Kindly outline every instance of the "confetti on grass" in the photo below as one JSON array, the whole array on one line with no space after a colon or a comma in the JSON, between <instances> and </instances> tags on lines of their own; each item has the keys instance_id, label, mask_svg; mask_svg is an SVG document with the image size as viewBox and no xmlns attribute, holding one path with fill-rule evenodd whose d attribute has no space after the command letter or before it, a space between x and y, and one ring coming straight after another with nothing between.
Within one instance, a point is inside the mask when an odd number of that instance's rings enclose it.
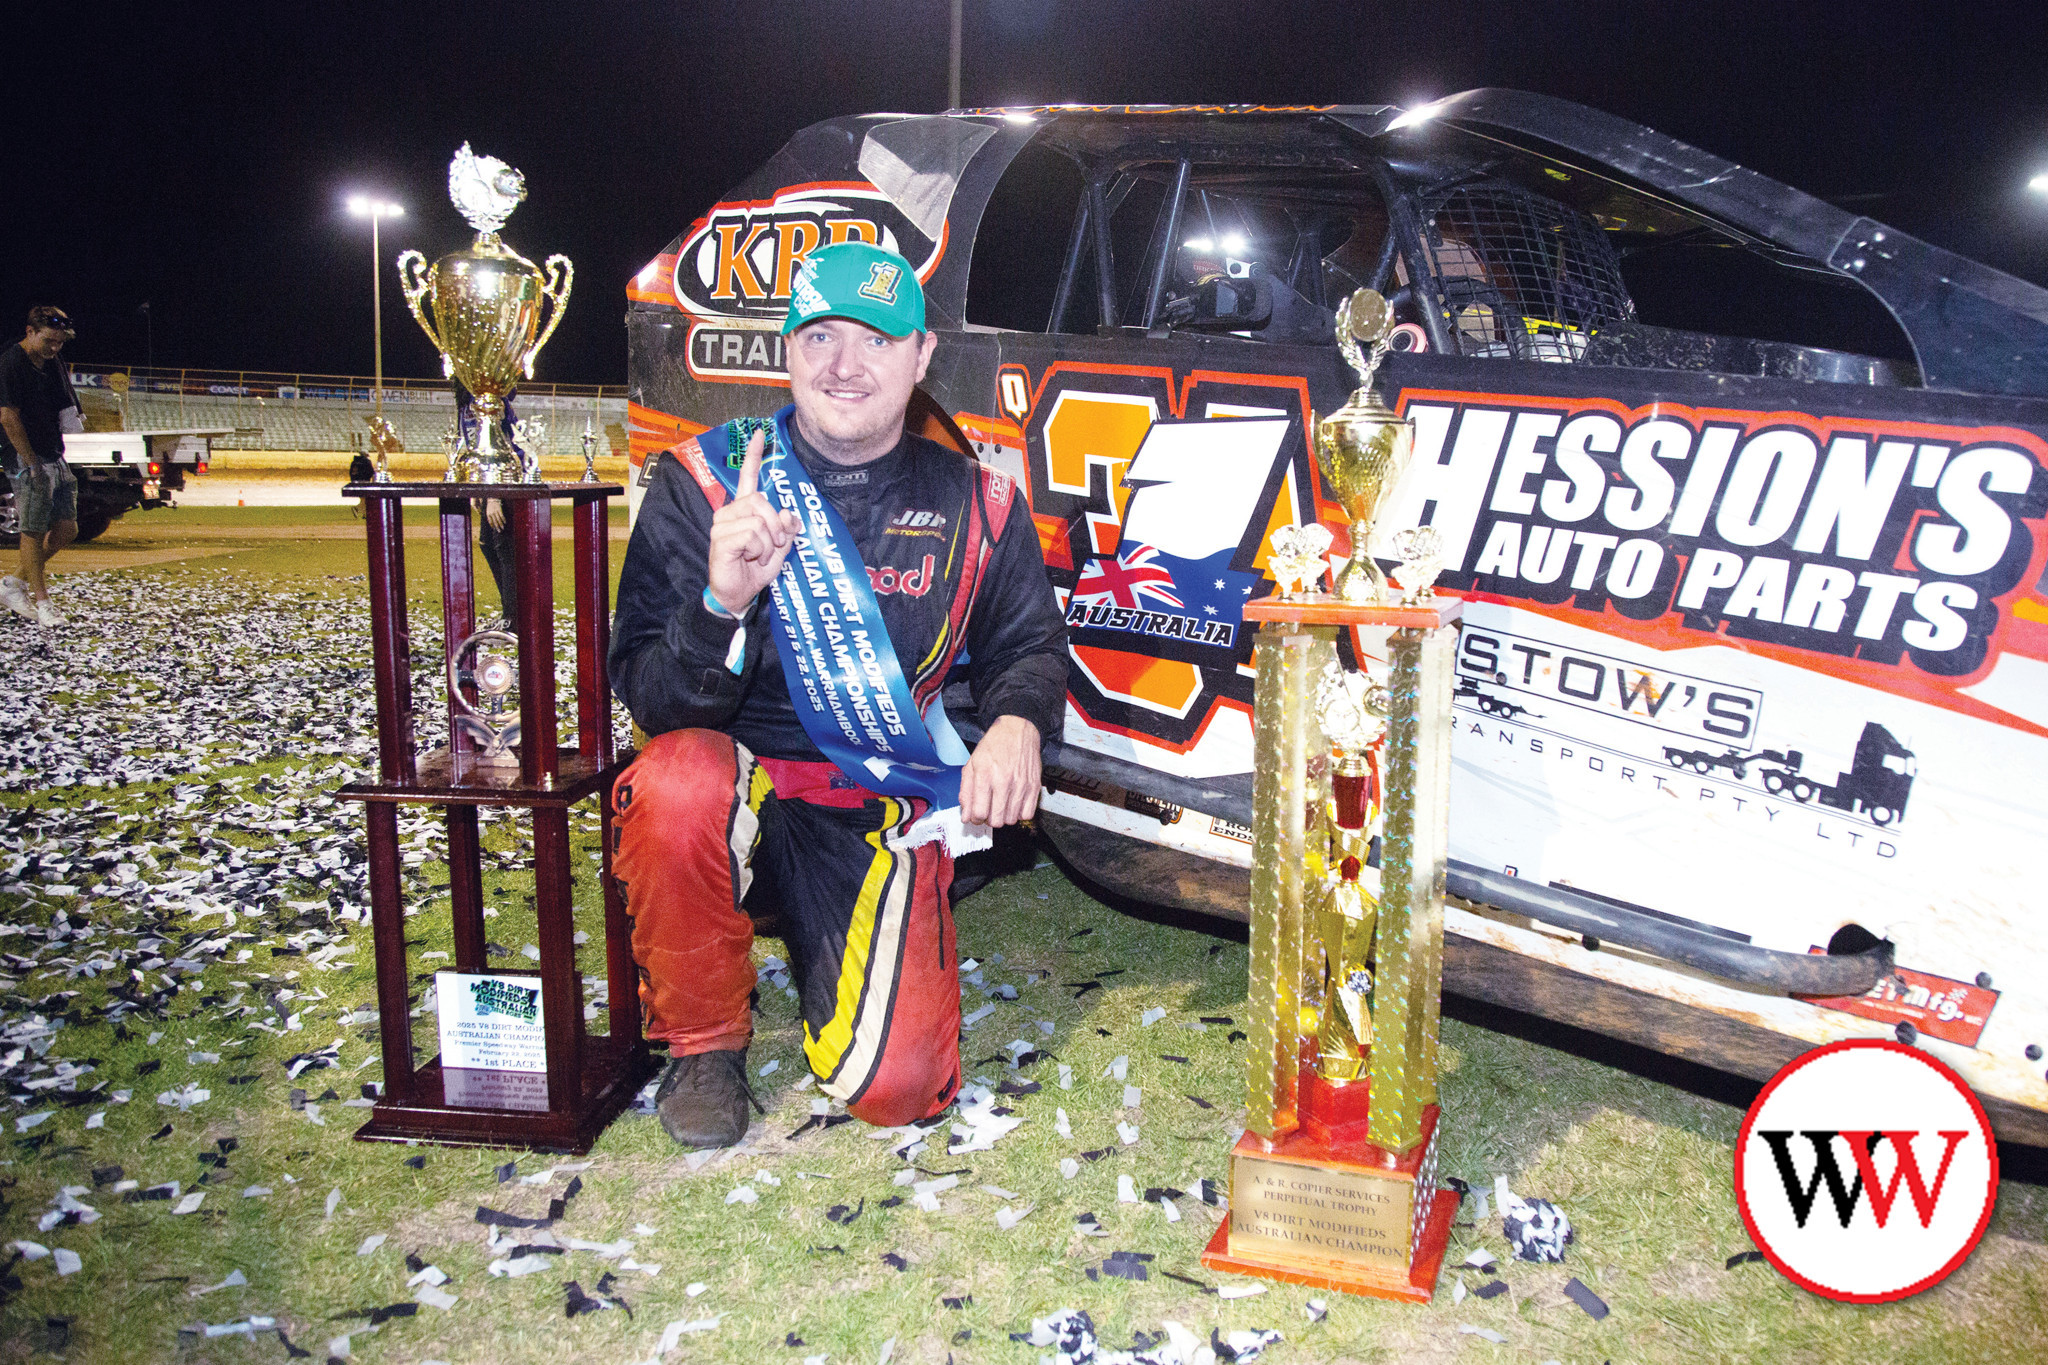
<instances>
[{"instance_id":1,"label":"confetti on grass","mask_svg":"<svg viewBox=\"0 0 2048 1365\"><path fill-rule=\"evenodd\" d=\"M1504 1175L1496 1179L1495 1194L1502 1213L1504 1234L1519 1260L1534 1262L1561 1262L1564 1258L1564 1248L1575 1239L1570 1222L1553 1203L1540 1199L1522 1199L1509 1189Z\"/></svg>"},{"instance_id":2,"label":"confetti on grass","mask_svg":"<svg viewBox=\"0 0 2048 1365\"><path fill-rule=\"evenodd\" d=\"M1563 1292L1595 1321L1606 1318L1611 1311L1608 1304L1594 1293L1578 1279L1574 1277L1565 1284Z\"/></svg>"}]
</instances>

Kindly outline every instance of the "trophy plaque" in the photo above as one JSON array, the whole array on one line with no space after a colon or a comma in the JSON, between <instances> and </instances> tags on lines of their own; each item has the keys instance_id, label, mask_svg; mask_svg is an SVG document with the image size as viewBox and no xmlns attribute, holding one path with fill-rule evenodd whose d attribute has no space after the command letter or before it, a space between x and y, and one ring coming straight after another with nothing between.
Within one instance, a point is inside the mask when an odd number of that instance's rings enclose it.
<instances>
[{"instance_id":1,"label":"trophy plaque","mask_svg":"<svg viewBox=\"0 0 2048 1365\"><path fill-rule=\"evenodd\" d=\"M1453 660L1461 601L1436 599L1430 588L1442 556L1434 533L1402 538L1398 601L1367 549L1406 462L1404 423L1371 398L1368 386L1389 319L1377 296L1361 290L1340 312L1340 333L1366 384L1317 431L1319 464L1353 516L1350 555L1332 595L1298 590L1321 576L1290 563L1287 591L1246 606L1245 620L1258 622L1247 1130L1231 1154L1231 1211L1201 1257L1210 1268L1384 1298L1427 1303L1434 1293L1458 1199L1437 1196L1436 1159L1439 1114L1436 1061L1447 850ZM1387 663L1351 671L1337 657L1338 634L1348 628L1385 636ZM1379 319L1374 358L1362 359L1351 328L1360 316ZM1293 527L1275 533L1276 552L1299 560L1306 551Z\"/></svg>"},{"instance_id":2,"label":"trophy plaque","mask_svg":"<svg viewBox=\"0 0 2048 1365\"><path fill-rule=\"evenodd\" d=\"M502 243L497 231L527 194L522 174L496 158L476 156L465 142L449 165L449 197L477 234L470 247L443 257L429 269L421 252L407 249L397 260L406 301L416 321L443 357L444 376L459 380L475 398L476 427L455 455L479 482L539 482L538 461L504 445L499 427L507 395L522 377L533 378L533 361L560 321L573 285L573 265L565 255L549 256L544 271ZM540 326L543 300L553 301L545 326Z\"/></svg>"}]
</instances>

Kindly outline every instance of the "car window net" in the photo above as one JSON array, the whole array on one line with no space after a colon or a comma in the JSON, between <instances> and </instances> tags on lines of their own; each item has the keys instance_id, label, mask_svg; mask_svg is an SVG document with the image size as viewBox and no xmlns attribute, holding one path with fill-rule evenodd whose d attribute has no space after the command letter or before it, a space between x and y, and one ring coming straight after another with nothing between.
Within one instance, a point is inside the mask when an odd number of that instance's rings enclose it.
<instances>
[{"instance_id":1,"label":"car window net","mask_svg":"<svg viewBox=\"0 0 2048 1365\"><path fill-rule=\"evenodd\" d=\"M1604 234L1592 221L1553 201L1503 182L1465 184L1426 201L1423 241L1432 286L1462 355L1571 362L1584 354L1588 333L1600 325L1631 320L1635 309L1621 277L1619 259Z\"/></svg>"}]
</instances>

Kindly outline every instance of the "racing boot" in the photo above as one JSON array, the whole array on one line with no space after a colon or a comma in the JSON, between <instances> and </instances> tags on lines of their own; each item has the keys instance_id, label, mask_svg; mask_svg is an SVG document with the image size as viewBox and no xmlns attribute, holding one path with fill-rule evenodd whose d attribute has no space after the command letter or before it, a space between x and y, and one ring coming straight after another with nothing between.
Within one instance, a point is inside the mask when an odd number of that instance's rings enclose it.
<instances>
[{"instance_id":1,"label":"racing boot","mask_svg":"<svg viewBox=\"0 0 2048 1365\"><path fill-rule=\"evenodd\" d=\"M737 1143L745 1134L751 1097L745 1078L745 1049L685 1055L672 1059L658 1086L655 1099L657 1113L666 1132L681 1145L693 1149L728 1147Z\"/></svg>"}]
</instances>

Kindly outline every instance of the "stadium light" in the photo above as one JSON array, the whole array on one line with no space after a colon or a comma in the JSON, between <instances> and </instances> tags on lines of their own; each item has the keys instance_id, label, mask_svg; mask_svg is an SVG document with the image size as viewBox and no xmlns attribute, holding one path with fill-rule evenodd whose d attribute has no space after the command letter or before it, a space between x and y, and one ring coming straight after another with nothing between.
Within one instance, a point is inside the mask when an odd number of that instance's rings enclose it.
<instances>
[{"instance_id":1,"label":"stadium light","mask_svg":"<svg viewBox=\"0 0 2048 1365\"><path fill-rule=\"evenodd\" d=\"M350 196L346 202L347 209L353 216L370 218L372 231L373 330L374 364L374 415L381 419L383 395L381 339L381 250L379 240L379 226L383 218L404 216L402 205L358 194Z\"/></svg>"},{"instance_id":2,"label":"stadium light","mask_svg":"<svg viewBox=\"0 0 2048 1365\"><path fill-rule=\"evenodd\" d=\"M2028 182L2028 189L2035 193L2048 195L2048 171L2034 175Z\"/></svg>"}]
</instances>

